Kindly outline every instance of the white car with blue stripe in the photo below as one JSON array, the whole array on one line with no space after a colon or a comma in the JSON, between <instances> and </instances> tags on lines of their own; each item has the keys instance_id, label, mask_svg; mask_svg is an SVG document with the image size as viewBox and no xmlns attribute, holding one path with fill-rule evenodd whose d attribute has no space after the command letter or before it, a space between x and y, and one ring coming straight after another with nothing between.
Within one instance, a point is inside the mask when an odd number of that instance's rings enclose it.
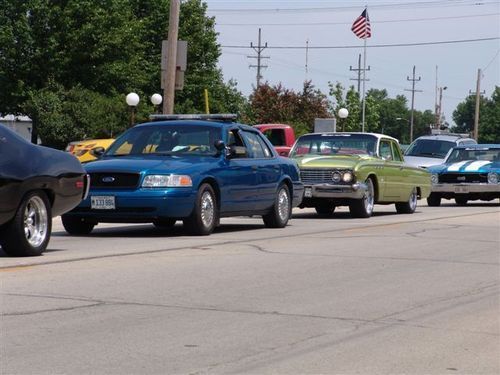
<instances>
[{"instance_id":1,"label":"white car with blue stripe","mask_svg":"<svg viewBox=\"0 0 500 375\"><path fill-rule=\"evenodd\" d=\"M427 200L429 206L439 206L442 199L455 199L456 203L460 205L465 205L470 200L482 200L489 201L500 198L500 144L479 144L454 147L448 154L444 164L429 167L428 169L431 174L431 183L432 181L431 193Z\"/></svg>"}]
</instances>

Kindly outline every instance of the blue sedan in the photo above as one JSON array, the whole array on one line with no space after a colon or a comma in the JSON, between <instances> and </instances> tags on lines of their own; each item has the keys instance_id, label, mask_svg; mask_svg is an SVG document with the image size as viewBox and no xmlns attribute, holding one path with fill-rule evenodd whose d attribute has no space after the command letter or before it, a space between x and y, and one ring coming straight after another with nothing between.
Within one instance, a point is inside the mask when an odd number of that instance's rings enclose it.
<instances>
[{"instance_id":1,"label":"blue sedan","mask_svg":"<svg viewBox=\"0 0 500 375\"><path fill-rule=\"evenodd\" d=\"M67 233L78 235L88 234L99 222L118 223L141 223L150 222L159 227L171 227L178 220L182 220L187 231L195 235L209 235L218 224L220 217L261 215L266 227L279 228L286 226L293 208L301 203L303 188L296 163L292 160L280 157L266 138L257 130L249 126L234 122L235 115L156 115L151 122L137 125L124 133L106 150L93 150L97 155L101 151L100 160L84 165L91 180L89 196L77 207L61 218Z\"/></svg>"},{"instance_id":2,"label":"blue sedan","mask_svg":"<svg viewBox=\"0 0 500 375\"><path fill-rule=\"evenodd\" d=\"M454 147L448 154L444 164L432 166L428 169L431 174L431 193L427 200L429 206L439 206L442 198L447 199L454 199L458 205L465 205L470 200L482 200L489 201L500 197L500 144L479 144Z\"/></svg>"}]
</instances>

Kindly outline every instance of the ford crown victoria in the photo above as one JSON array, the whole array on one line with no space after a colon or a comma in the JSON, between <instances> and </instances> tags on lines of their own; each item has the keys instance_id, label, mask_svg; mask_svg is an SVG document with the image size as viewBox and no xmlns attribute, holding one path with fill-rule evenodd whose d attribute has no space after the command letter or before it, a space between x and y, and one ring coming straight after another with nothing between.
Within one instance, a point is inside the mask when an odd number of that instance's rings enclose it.
<instances>
[{"instance_id":1,"label":"ford crown victoria","mask_svg":"<svg viewBox=\"0 0 500 375\"><path fill-rule=\"evenodd\" d=\"M385 135L369 133L317 133L304 135L298 139L289 156L298 162L302 181L305 187L304 199L300 207L314 207L319 215L331 215L337 206L348 206L352 217L366 218L371 216L375 204L395 204L398 213L413 213L416 209L418 199L426 198L430 192L430 174L423 169L406 165L397 140Z\"/></svg>"},{"instance_id":2,"label":"ford crown victoria","mask_svg":"<svg viewBox=\"0 0 500 375\"><path fill-rule=\"evenodd\" d=\"M85 164L85 168L91 177L90 196L76 208L63 217L63 225L70 234L89 234L96 224L103 222L120 223L137 223L150 222L160 227L170 227L178 220L182 220L186 229L194 235L209 235L218 224L220 217L247 215L262 215L266 227L285 227L291 215L291 209L300 203L303 193L297 165L294 161L278 156L272 145L256 128L234 122L235 115L155 115L154 121L133 127L120 136L98 161Z\"/></svg>"}]
</instances>

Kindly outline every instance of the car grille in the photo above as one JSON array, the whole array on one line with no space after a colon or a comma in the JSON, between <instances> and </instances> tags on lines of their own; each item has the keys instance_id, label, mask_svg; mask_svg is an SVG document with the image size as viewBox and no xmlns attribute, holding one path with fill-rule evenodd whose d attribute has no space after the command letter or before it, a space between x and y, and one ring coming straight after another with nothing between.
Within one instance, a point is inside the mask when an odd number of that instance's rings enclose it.
<instances>
[{"instance_id":1,"label":"car grille","mask_svg":"<svg viewBox=\"0 0 500 375\"><path fill-rule=\"evenodd\" d=\"M126 173L122 173L111 172L107 173L90 173L91 181L91 188L97 188L136 188L139 182L140 174Z\"/></svg>"},{"instance_id":2,"label":"car grille","mask_svg":"<svg viewBox=\"0 0 500 375\"><path fill-rule=\"evenodd\" d=\"M484 183L488 182L486 173L466 173L468 174L460 173L447 173L439 175L439 182L442 183Z\"/></svg>"},{"instance_id":3,"label":"car grille","mask_svg":"<svg viewBox=\"0 0 500 375\"><path fill-rule=\"evenodd\" d=\"M304 184L337 184L341 185L342 184L347 184L344 182L335 183L332 179L332 174L335 172L339 172L341 173L347 170L329 169L301 169L300 172L301 179Z\"/></svg>"}]
</instances>

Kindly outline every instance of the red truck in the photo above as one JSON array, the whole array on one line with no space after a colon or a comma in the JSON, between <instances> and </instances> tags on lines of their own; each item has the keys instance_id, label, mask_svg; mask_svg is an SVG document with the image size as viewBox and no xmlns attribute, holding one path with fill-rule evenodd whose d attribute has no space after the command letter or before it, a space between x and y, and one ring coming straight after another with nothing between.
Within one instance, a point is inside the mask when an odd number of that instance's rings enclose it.
<instances>
[{"instance_id":1,"label":"red truck","mask_svg":"<svg viewBox=\"0 0 500 375\"><path fill-rule=\"evenodd\" d=\"M295 141L295 137L294 130L291 126L284 124L259 124L253 126L264 134L274 146L280 156L288 156L291 149Z\"/></svg>"}]
</instances>

